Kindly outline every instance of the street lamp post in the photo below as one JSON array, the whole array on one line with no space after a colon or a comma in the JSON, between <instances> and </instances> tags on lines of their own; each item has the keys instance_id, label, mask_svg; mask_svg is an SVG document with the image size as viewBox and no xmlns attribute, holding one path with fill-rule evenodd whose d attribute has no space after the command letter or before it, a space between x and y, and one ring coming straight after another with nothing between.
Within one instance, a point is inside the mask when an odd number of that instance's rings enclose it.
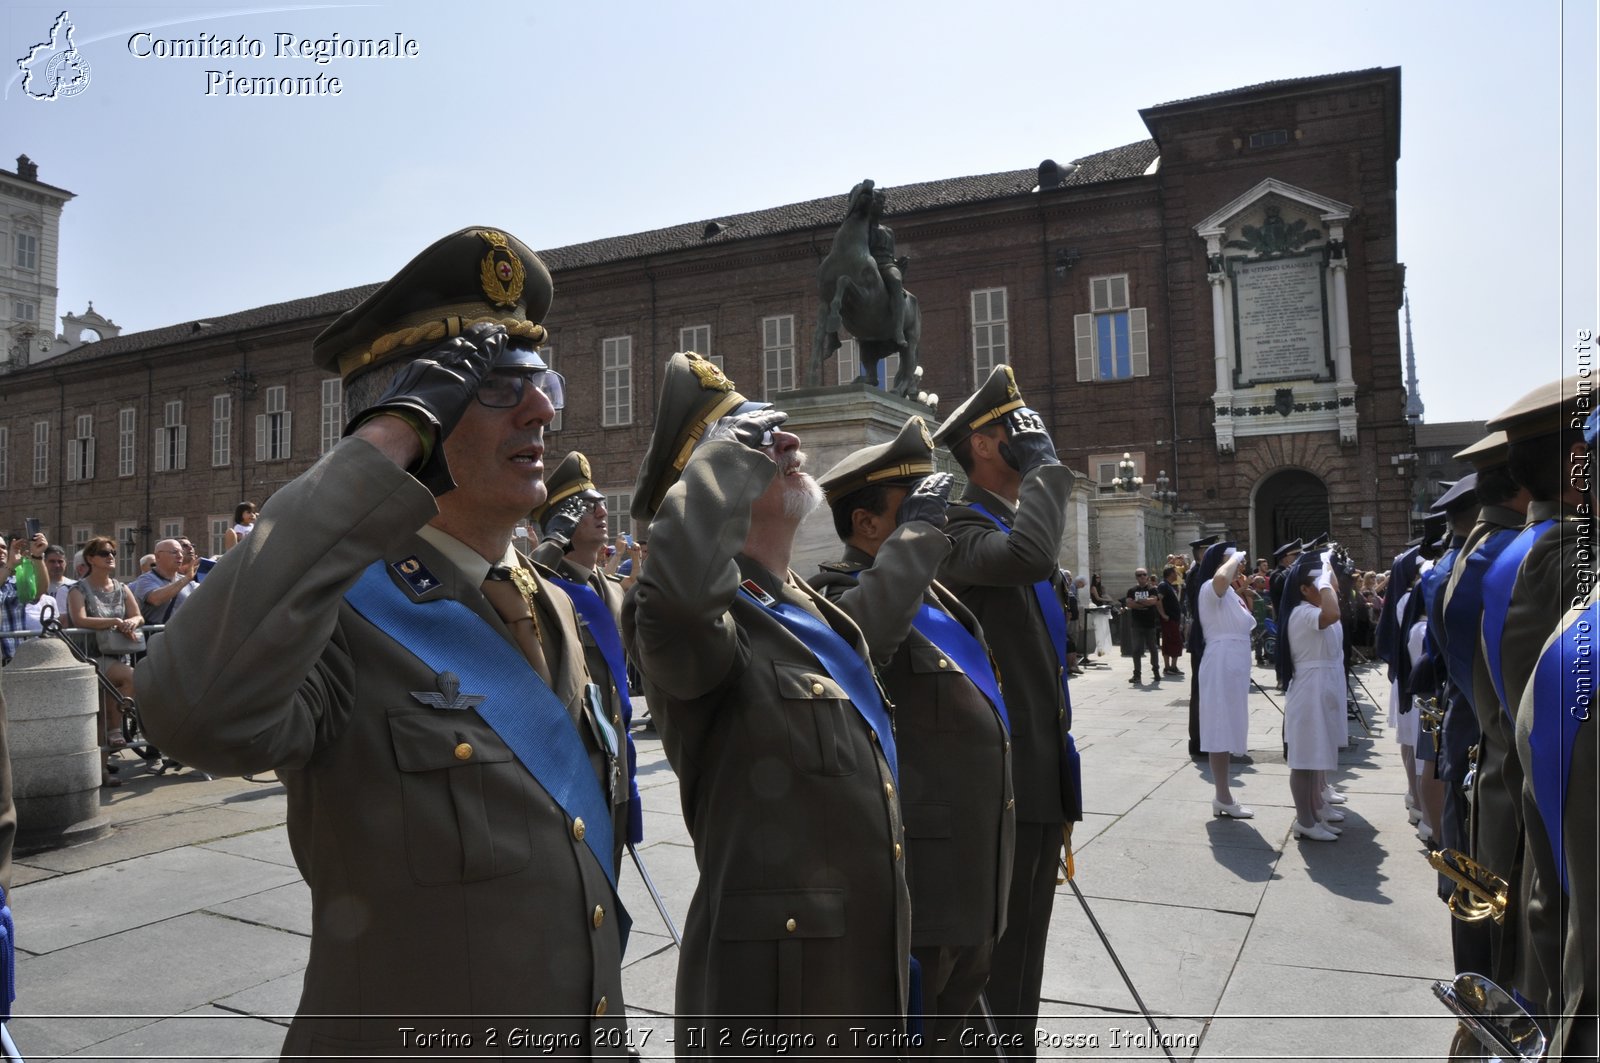
<instances>
[{"instance_id":1,"label":"street lamp post","mask_svg":"<svg viewBox=\"0 0 1600 1063\"><path fill-rule=\"evenodd\" d=\"M1141 491L1143 484L1143 478L1135 475L1136 465L1129 452L1124 452L1117 466L1117 475L1113 481L1117 489L1123 491L1131 493Z\"/></svg>"}]
</instances>

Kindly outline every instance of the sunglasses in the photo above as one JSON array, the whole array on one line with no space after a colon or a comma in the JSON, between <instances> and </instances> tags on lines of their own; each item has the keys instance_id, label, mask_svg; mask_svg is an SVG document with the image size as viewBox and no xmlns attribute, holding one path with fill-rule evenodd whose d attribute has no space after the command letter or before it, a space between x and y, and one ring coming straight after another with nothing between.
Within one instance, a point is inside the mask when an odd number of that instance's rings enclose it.
<instances>
[{"instance_id":1,"label":"sunglasses","mask_svg":"<svg viewBox=\"0 0 1600 1063\"><path fill-rule=\"evenodd\" d=\"M564 408L564 378L554 370L535 369L525 371L495 370L486 375L477 386L476 399L483 406L496 409L512 408L520 404L530 385L545 396L556 411Z\"/></svg>"}]
</instances>

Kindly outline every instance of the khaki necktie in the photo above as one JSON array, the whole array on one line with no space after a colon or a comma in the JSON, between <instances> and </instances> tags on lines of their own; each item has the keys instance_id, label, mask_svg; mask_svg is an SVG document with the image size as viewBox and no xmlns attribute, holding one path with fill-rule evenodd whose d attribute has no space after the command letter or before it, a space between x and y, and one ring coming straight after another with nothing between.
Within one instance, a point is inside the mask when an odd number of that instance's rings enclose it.
<instances>
[{"instance_id":1,"label":"khaki necktie","mask_svg":"<svg viewBox=\"0 0 1600 1063\"><path fill-rule=\"evenodd\" d=\"M511 631L517 644L536 671L547 685L552 685L552 678L541 641L538 622L529 601L508 567L494 566L481 587L482 593ZM535 590L530 578L528 582L530 592Z\"/></svg>"}]
</instances>

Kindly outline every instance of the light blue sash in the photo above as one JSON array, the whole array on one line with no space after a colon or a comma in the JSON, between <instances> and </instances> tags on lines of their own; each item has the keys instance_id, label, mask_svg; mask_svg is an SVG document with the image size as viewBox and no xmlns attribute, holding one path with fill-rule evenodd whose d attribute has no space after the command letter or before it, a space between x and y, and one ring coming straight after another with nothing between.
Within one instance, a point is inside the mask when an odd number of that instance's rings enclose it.
<instances>
[{"instance_id":1,"label":"light blue sash","mask_svg":"<svg viewBox=\"0 0 1600 1063\"><path fill-rule=\"evenodd\" d=\"M1476 710L1472 678L1474 661L1479 651L1484 603L1484 577L1494 561L1517 537L1516 530L1507 528L1493 531L1480 540L1471 553L1456 562L1464 567L1443 608L1446 633L1447 670L1458 693Z\"/></svg>"},{"instance_id":2,"label":"light blue sash","mask_svg":"<svg viewBox=\"0 0 1600 1063\"><path fill-rule=\"evenodd\" d=\"M1062 744L1065 792L1063 796L1067 821L1081 820L1083 806L1080 758L1070 728L1072 709L1068 684L1067 651L1067 626L1064 608L1049 578L1032 584L1041 609L1043 620L1058 662L1058 672L1065 710ZM970 507L986 517L1008 536L1012 533L1012 529L980 503L967 503Z\"/></svg>"},{"instance_id":3,"label":"light blue sash","mask_svg":"<svg viewBox=\"0 0 1600 1063\"><path fill-rule=\"evenodd\" d=\"M924 602L913 619L913 627L960 668L992 704L1010 734L1009 716L986 647L956 619L947 613Z\"/></svg>"},{"instance_id":4,"label":"light blue sash","mask_svg":"<svg viewBox=\"0 0 1600 1063\"><path fill-rule=\"evenodd\" d=\"M878 682L870 666L851 645L829 626L802 608L783 602L766 602L742 587L741 594L770 613L805 645L829 676L842 687L852 704L877 737L895 782L899 783L897 751L891 723Z\"/></svg>"},{"instance_id":5,"label":"light blue sash","mask_svg":"<svg viewBox=\"0 0 1600 1063\"><path fill-rule=\"evenodd\" d=\"M1488 568L1483 584L1484 607L1482 629L1485 658L1495 692L1507 717L1514 722L1517 706L1507 704L1503 672L1502 643L1510 601L1519 569L1534 545L1557 524L1554 518L1541 521L1524 529Z\"/></svg>"},{"instance_id":6,"label":"light blue sash","mask_svg":"<svg viewBox=\"0 0 1600 1063\"><path fill-rule=\"evenodd\" d=\"M354 609L434 672L452 671L460 678L462 690L485 698L475 709L569 817L585 821L584 842L615 892L616 878L612 863L613 831L609 798L593 770L581 735L561 702L523 655L470 608L452 598L414 603L389 577L381 560L369 566L344 597Z\"/></svg>"},{"instance_id":7,"label":"light blue sash","mask_svg":"<svg viewBox=\"0 0 1600 1063\"><path fill-rule=\"evenodd\" d=\"M606 663L619 698L626 746L626 761L628 784L628 842L636 845L643 840L642 823L642 801L637 787L636 751L630 728L632 715L631 694L627 678L626 658L611 610L597 592L590 585L551 576L551 581L564 589L587 626Z\"/></svg>"},{"instance_id":8,"label":"light blue sash","mask_svg":"<svg viewBox=\"0 0 1600 1063\"><path fill-rule=\"evenodd\" d=\"M1563 893L1570 893L1564 850L1564 815L1572 755L1580 728L1589 721L1595 694L1596 657L1600 650L1600 603L1592 603L1577 615L1542 653L1532 678L1534 709L1529 739L1532 762L1527 773L1560 876Z\"/></svg>"}]
</instances>

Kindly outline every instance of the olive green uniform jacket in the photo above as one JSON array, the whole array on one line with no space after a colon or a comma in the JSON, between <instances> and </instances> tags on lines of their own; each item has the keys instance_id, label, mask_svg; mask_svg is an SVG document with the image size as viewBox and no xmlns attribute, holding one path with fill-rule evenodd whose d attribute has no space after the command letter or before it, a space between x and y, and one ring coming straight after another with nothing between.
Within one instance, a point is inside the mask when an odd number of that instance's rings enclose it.
<instances>
[{"instance_id":1,"label":"olive green uniform jacket","mask_svg":"<svg viewBox=\"0 0 1600 1063\"><path fill-rule=\"evenodd\" d=\"M893 706L901 782L900 793L909 844L908 875L912 899L913 946L983 946L998 938L1004 927L1014 839L1014 814L1008 733L995 708L959 667L910 624L923 602L950 615L983 643L983 633L972 614L930 576L948 550L948 540L933 527L919 522L900 527L881 547L876 558L847 546L841 562L827 564L811 582L868 630L887 629L889 642L871 646ZM873 624L871 614L906 600L905 588L927 588L887 624Z\"/></svg>"},{"instance_id":2,"label":"olive green uniform jacket","mask_svg":"<svg viewBox=\"0 0 1600 1063\"><path fill-rule=\"evenodd\" d=\"M678 781L700 876L687 916L676 984L678 1053L772 1054L777 1049L745 1043L749 1036L814 1035L818 1043L805 1051L825 1053L828 1033L851 1045L850 1026L890 1033L900 1030L905 1009L910 923L900 811L887 761L865 720L802 643L764 606L740 593L741 581L752 580L770 596L815 614L867 658L867 643L852 620L790 572L780 578L740 553L750 526L750 508L777 473L774 461L733 441L702 444L667 495L649 530L650 561L624 603L624 639L640 671L653 718Z\"/></svg>"},{"instance_id":3,"label":"olive green uniform jacket","mask_svg":"<svg viewBox=\"0 0 1600 1063\"><path fill-rule=\"evenodd\" d=\"M483 621L460 637L513 638L476 586L466 586L456 565L414 533L437 513L429 492L362 439L348 438L269 500L253 533L221 559L135 672L138 697L146 732L166 753L213 774L278 771L288 793L288 829L293 855L312 893L312 946L299 1011L285 1042L284 1056L343 1054L414 1059L428 1052L400 1046L398 1027L473 1035L473 1051L499 1052L512 1025L573 1038L577 1055L623 1055L619 914L611 886L566 814L474 711L428 707L412 692L437 692L449 684L350 607L342 595L372 562L417 559L437 583L419 594L395 579L413 601L455 598ZM555 691L578 727L587 676L570 602L540 578L537 608ZM598 787L606 767L586 727L581 727ZM497 1028L500 1048L485 1046L489 1027Z\"/></svg>"},{"instance_id":4,"label":"olive green uniform jacket","mask_svg":"<svg viewBox=\"0 0 1600 1063\"><path fill-rule=\"evenodd\" d=\"M1064 602L1058 556L1074 474L1064 466L1051 464L1024 476L1017 508L975 486L968 486L961 503L978 502L1013 528L1009 536L982 514L962 503L950 506L946 531L955 545L941 568L939 581L967 607L990 636L1011 724L1013 772L1017 823L1061 823L1065 821L1063 791L1066 781L1062 759L1063 737L1071 725L1062 684L1061 668L1043 621L1033 583L1049 578Z\"/></svg>"},{"instance_id":5,"label":"olive green uniform jacket","mask_svg":"<svg viewBox=\"0 0 1600 1063\"><path fill-rule=\"evenodd\" d=\"M1547 996L1532 1003L1555 1016L1548 1059L1592 1059L1596 1050L1596 988L1600 983L1600 949L1596 929L1600 911L1600 891L1597 887L1597 837L1600 833L1596 784L1600 742L1594 718L1596 705L1536 704L1533 682L1525 687L1517 718L1517 748L1525 764L1531 763L1530 735L1536 712L1588 712L1575 731L1560 825L1567 875L1567 889L1563 892L1561 874L1540 817L1531 777L1525 782L1523 796L1529 831L1522 898L1530 929L1530 953L1542 970ZM1588 661L1567 659L1562 665L1593 690L1595 643L1590 632ZM1546 645L1547 650L1587 608L1586 603L1569 611Z\"/></svg>"}]
</instances>

